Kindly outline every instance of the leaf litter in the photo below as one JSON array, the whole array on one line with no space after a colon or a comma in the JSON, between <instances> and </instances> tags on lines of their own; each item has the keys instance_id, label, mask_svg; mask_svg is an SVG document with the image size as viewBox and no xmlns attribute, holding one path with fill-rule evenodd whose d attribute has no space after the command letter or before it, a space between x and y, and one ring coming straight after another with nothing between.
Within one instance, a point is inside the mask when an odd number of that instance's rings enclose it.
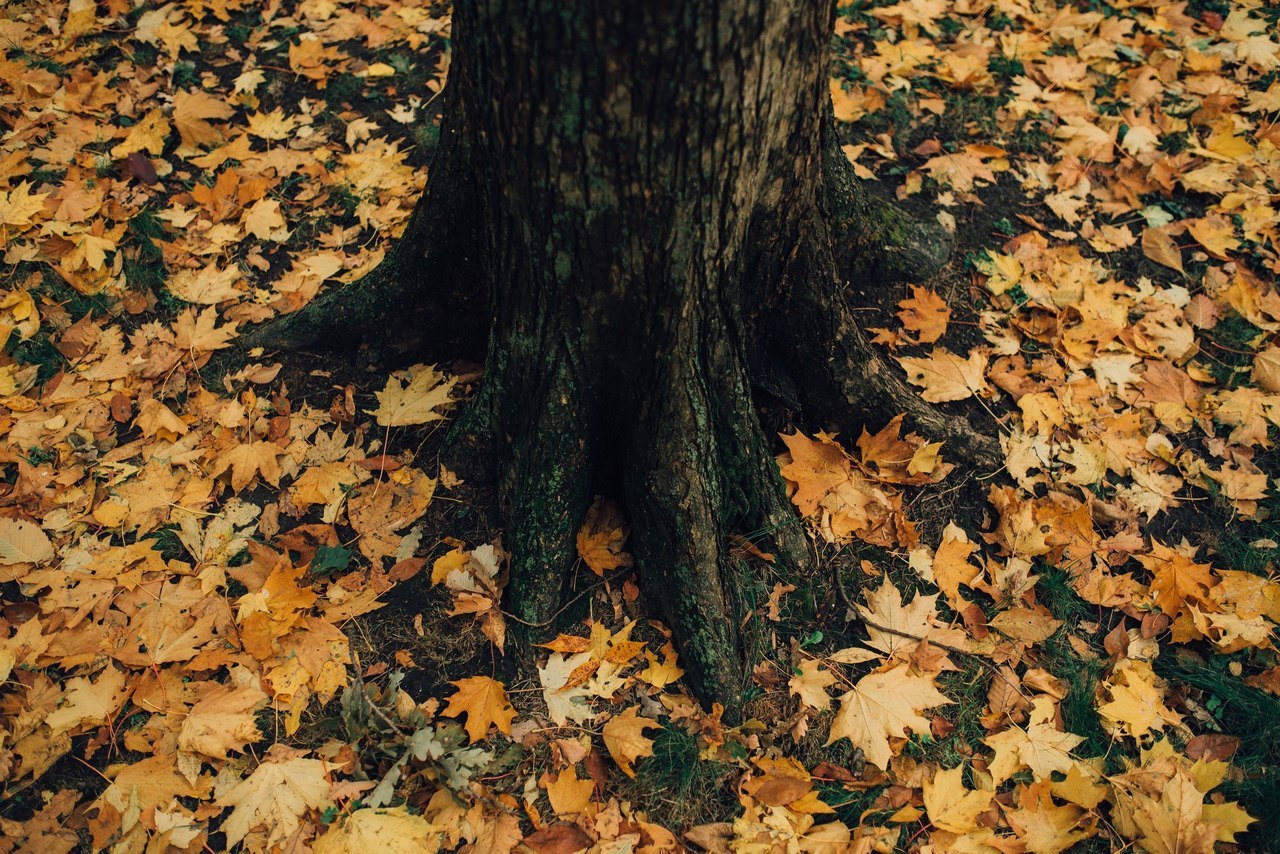
<instances>
[{"instance_id":1,"label":"leaf litter","mask_svg":"<svg viewBox=\"0 0 1280 854\"><path fill-rule=\"evenodd\" d=\"M436 587L425 608L503 650L505 557L500 541L429 540L423 517L461 484L414 452L419 429L449 417L464 391L458 376L426 364L338 390L327 409L299 399L274 362L251 363L210 393L196 373L249 325L292 310L373 268L411 213L432 142L432 103L448 72L448 10L393 3L174 3L151 9L76 1L7 9L0 96L9 129L0 145L0 228L10 269L0 301L3 493L0 497L0 766L0 848L347 850L648 850L949 850L1059 852L1083 843L1181 853L1253 845L1267 801L1239 797L1275 787L1231 702L1262 710L1280 690L1273 447L1280 418L1276 361L1280 74L1277 8L1266 4L882 3L841 12L831 90L855 169L953 228L988 221L953 268L952 289L912 282L876 331L926 400L998 416L1007 468L986 485L987 508L940 520L921 515L921 499L965 476L965 464L897 420L847 446L832 435L783 434L780 472L838 578L839 597L825 584L826 636L813 623L814 582L781 583L757 615L776 643L754 676L763 714L731 727L683 692L678 654L660 624L641 623L624 509L601 497L577 537L591 614L546 646L534 684L507 685L488 667L409 691L415 652L359 662L352 634L403 590ZM711 821L677 823L654 784L703 769L733 798ZM1184 524L1200 508L1227 522L1213 537ZM68 783L72 760L94 768L92 784ZM1021 203L988 210L1003 191Z\"/></svg>"}]
</instances>

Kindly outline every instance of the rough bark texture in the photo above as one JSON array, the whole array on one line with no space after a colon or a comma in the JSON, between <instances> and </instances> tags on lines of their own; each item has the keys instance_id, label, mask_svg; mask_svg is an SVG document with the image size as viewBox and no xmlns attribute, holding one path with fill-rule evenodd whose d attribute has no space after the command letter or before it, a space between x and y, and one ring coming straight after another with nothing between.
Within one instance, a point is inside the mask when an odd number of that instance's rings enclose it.
<instances>
[{"instance_id":1,"label":"rough bark texture","mask_svg":"<svg viewBox=\"0 0 1280 854\"><path fill-rule=\"evenodd\" d=\"M994 466L991 443L922 404L870 346L845 302L844 276L898 277L935 268L948 249L938 233L914 227L895 209L859 192L831 128L826 54L835 10L833 0L663 0L638 4L568 4L555 0L477 0L456 4L443 145L433 165L429 191L397 251L353 300L347 288L284 324L285 344L315 339L317 327L372 330L412 304L428 314L468 293L489 293L488 351L480 390L452 431L453 451L497 473L512 565L508 607L526 624L545 623L560 607L577 531L594 492L621 494L631 520L641 583L674 630L692 686L703 698L736 706L747 683L744 649L751 592L765 587L758 568L730 553L731 536L746 536L786 566L805 559L807 542L791 510L752 400L753 381L848 429L871 417L885 420L905 408L921 428Z\"/></svg>"},{"instance_id":2,"label":"rough bark texture","mask_svg":"<svg viewBox=\"0 0 1280 854\"><path fill-rule=\"evenodd\" d=\"M493 438L513 560L510 604L524 621L542 622L558 607L574 540L596 482L618 483L632 522L642 584L667 613L695 687L705 696L734 704L744 686L735 598L753 582L728 550L729 535L773 530L762 547L795 556L802 548L799 530L787 525L786 499L754 411L746 368L756 314L780 283L787 256L816 205L822 171L820 121L826 98L826 50L832 18L831 4L758 0L567 5L549 0L494 0L455 8L456 64L467 68L467 87L459 93L471 121L470 154L486 166L479 186L483 250L495 311L482 392L469 414L467 429Z\"/></svg>"}]
</instances>

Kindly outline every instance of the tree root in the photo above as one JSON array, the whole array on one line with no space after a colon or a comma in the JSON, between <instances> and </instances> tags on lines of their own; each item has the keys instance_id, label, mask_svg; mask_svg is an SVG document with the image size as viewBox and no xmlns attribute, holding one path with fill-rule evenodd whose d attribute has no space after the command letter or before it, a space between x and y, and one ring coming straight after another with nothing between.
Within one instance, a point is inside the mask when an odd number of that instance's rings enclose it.
<instances>
[{"instance_id":1,"label":"tree root","mask_svg":"<svg viewBox=\"0 0 1280 854\"><path fill-rule=\"evenodd\" d=\"M938 223L913 217L897 206L870 193L857 178L839 143L832 116L828 115L823 131L823 161L831 242L836 268L845 281L886 285L902 281L923 281L933 276L949 261L954 245L954 236Z\"/></svg>"},{"instance_id":2,"label":"tree root","mask_svg":"<svg viewBox=\"0 0 1280 854\"><path fill-rule=\"evenodd\" d=\"M832 253L822 250L827 244L821 223L810 232L811 239L798 246L786 271L782 306L773 319L770 352L778 354L796 385L801 404L811 416L850 432L875 416L885 421L904 412L910 424L932 440L944 442L950 454L962 456L982 469L992 473L1003 466L998 440L975 429L967 419L957 418L924 401L871 343L848 305L833 268Z\"/></svg>"},{"instance_id":3,"label":"tree root","mask_svg":"<svg viewBox=\"0 0 1280 854\"><path fill-rule=\"evenodd\" d=\"M562 355L554 365L552 377L535 396L523 398L532 406L518 421L508 412L497 415L497 423L512 425L510 443L499 458L502 462L499 487L502 516L507 520L506 537L512 556L508 606L523 624L547 625L562 606L567 569L575 558L575 535L591 502L590 449L582 401ZM500 389L505 378L500 374L493 379ZM518 391L507 400L522 399ZM472 405L485 406L482 399Z\"/></svg>"},{"instance_id":4,"label":"tree root","mask_svg":"<svg viewBox=\"0 0 1280 854\"><path fill-rule=\"evenodd\" d=\"M651 427L640 431L624 472L628 510L631 516L643 590L660 605L679 645L690 686L698 696L716 699L735 715L746 690L760 637L746 618L755 605L750 592L766 589L765 580L749 561L729 553L730 534L749 534L785 568L794 568L807 558L806 539L786 501L778 471L765 445L748 396L741 369L717 375L710 387L691 362L673 362L651 407Z\"/></svg>"}]
</instances>

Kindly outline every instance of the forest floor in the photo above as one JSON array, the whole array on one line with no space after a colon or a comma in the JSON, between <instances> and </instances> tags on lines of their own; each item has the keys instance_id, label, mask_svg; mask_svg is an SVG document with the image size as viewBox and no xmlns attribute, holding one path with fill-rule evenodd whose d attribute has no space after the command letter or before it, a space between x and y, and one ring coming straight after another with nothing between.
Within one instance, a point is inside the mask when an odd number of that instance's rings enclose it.
<instances>
[{"instance_id":1,"label":"forest floor","mask_svg":"<svg viewBox=\"0 0 1280 854\"><path fill-rule=\"evenodd\" d=\"M939 276L890 288L851 282L850 295L925 398L1001 438L1006 467L980 472L897 421L836 438L789 412L762 414L817 556L804 577L781 577L743 540L762 577L751 617L766 638L748 721L731 727L684 693L677 651L639 604L623 509L603 496L584 522L563 633L523 667L505 658L504 557L490 492L461 481L437 462L442 431L479 376L457 353L425 352L417 365L381 365L367 353L257 353L224 377L208 363L243 331L371 270L405 222L426 179L448 60L449 10L389 0L194 0L136 7L123 0L2 3L0 78L0 340L0 852L264 850L674 851L951 851L984 852L1280 850L1279 498L1280 266L1280 7L1273 3L923 0L847 6L838 18L831 86L848 156L874 190L956 230L957 252Z\"/></svg>"}]
</instances>

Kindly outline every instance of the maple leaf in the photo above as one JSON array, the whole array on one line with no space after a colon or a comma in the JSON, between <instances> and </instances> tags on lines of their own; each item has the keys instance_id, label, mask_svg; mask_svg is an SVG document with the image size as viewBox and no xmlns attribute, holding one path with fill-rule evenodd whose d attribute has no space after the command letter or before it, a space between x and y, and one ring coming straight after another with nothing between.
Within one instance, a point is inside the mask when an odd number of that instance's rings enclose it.
<instances>
[{"instance_id":1,"label":"maple leaf","mask_svg":"<svg viewBox=\"0 0 1280 854\"><path fill-rule=\"evenodd\" d=\"M221 327L217 327L217 310L211 305L198 315L194 309L186 309L174 322L174 342L178 347L198 356L204 356L216 350L228 347L236 332L237 323L233 322Z\"/></svg>"},{"instance_id":2,"label":"maple leaf","mask_svg":"<svg viewBox=\"0 0 1280 854\"><path fill-rule=\"evenodd\" d=\"M1185 225L1194 238L1214 257L1224 260L1230 260L1230 253L1239 248L1240 242L1234 235L1235 228L1233 223L1224 217L1214 216L1186 220Z\"/></svg>"},{"instance_id":3,"label":"maple leaf","mask_svg":"<svg viewBox=\"0 0 1280 854\"><path fill-rule=\"evenodd\" d=\"M336 461L316 466L309 467L295 480L290 490L290 498L296 506L303 508L319 504L324 505L334 504L347 494L350 488L369 480L371 475L363 469L357 468L345 461Z\"/></svg>"},{"instance_id":4,"label":"maple leaf","mask_svg":"<svg viewBox=\"0 0 1280 854\"><path fill-rule=\"evenodd\" d=\"M790 498L804 517L815 517L820 531L828 541L842 541L854 534L873 542L886 541L895 518L901 518L900 506L876 484L854 469L852 460L830 435L819 432L813 440L800 433L780 436L790 451L787 456L779 459L780 473L794 488Z\"/></svg>"},{"instance_id":5,"label":"maple leaf","mask_svg":"<svg viewBox=\"0 0 1280 854\"><path fill-rule=\"evenodd\" d=\"M213 479L229 471L232 490L237 493L243 490L260 474L264 480L273 486L278 485L282 472L277 461L284 452L282 448L271 442L256 441L237 445L219 456L210 474Z\"/></svg>"},{"instance_id":6,"label":"maple leaf","mask_svg":"<svg viewBox=\"0 0 1280 854\"><path fill-rule=\"evenodd\" d=\"M248 127L250 134L266 140L282 141L288 139L294 130L298 122L296 117L286 115L281 108L277 107L269 113L257 112L248 118Z\"/></svg>"},{"instance_id":7,"label":"maple leaf","mask_svg":"<svg viewBox=\"0 0 1280 854\"><path fill-rule=\"evenodd\" d=\"M916 595L904 606L901 592L885 574L878 588L864 590L865 605L855 604L855 608L865 621L868 634L867 646L893 657L907 660L921 643L913 638L924 638L955 646L964 646L968 639L962 630L947 629L937 621L937 594ZM870 623L885 627L888 631L878 628Z\"/></svg>"},{"instance_id":8,"label":"maple leaf","mask_svg":"<svg viewBox=\"0 0 1280 854\"><path fill-rule=\"evenodd\" d=\"M660 651L662 655L661 661L652 653L646 650L644 654L648 663L647 667L635 675L638 679L648 684L661 689L677 681L685 672L678 666L678 655L672 643L668 640Z\"/></svg>"},{"instance_id":9,"label":"maple leaf","mask_svg":"<svg viewBox=\"0 0 1280 854\"><path fill-rule=\"evenodd\" d=\"M158 438L164 441L175 441L190 430L188 425L164 403L154 398L140 402L134 423L144 436Z\"/></svg>"},{"instance_id":10,"label":"maple leaf","mask_svg":"<svg viewBox=\"0 0 1280 854\"><path fill-rule=\"evenodd\" d=\"M1025 729L1017 726L986 737L983 742L995 751L995 757L989 764L988 769L996 786L1025 767L1031 769L1037 780L1048 780L1054 771L1066 773L1076 764L1069 752L1085 740L1081 736L1058 730L1054 723L1054 704L1048 696L1037 696L1033 702L1030 720Z\"/></svg>"},{"instance_id":11,"label":"maple leaf","mask_svg":"<svg viewBox=\"0 0 1280 854\"><path fill-rule=\"evenodd\" d=\"M125 672L109 665L95 680L85 677L76 677L66 681L63 705L46 716L45 722L55 733L74 732L87 725L101 724L111 720L123 705L128 695Z\"/></svg>"},{"instance_id":12,"label":"maple leaf","mask_svg":"<svg viewBox=\"0 0 1280 854\"><path fill-rule=\"evenodd\" d=\"M356 810L340 823L334 824L310 845L314 854L356 854L360 852L383 854L434 854L441 849L444 830L412 812L405 806L390 808L369 808Z\"/></svg>"},{"instance_id":13,"label":"maple leaf","mask_svg":"<svg viewBox=\"0 0 1280 854\"><path fill-rule=\"evenodd\" d=\"M538 669L539 680L543 690L543 698L547 705L548 715L555 724L562 726L571 720L581 725L595 716L590 704L591 693L579 683L571 686L570 681L578 670L592 659L590 653L583 651L570 656L559 653L552 654L544 666Z\"/></svg>"},{"instance_id":14,"label":"maple leaf","mask_svg":"<svg viewBox=\"0 0 1280 854\"><path fill-rule=\"evenodd\" d=\"M931 779L925 781L923 787L923 799L930 821L941 829L963 834L976 829L976 817L988 808L995 791L965 789L963 781L964 769L963 765L947 770L938 770Z\"/></svg>"},{"instance_id":15,"label":"maple leaf","mask_svg":"<svg viewBox=\"0 0 1280 854\"><path fill-rule=\"evenodd\" d=\"M953 523L948 523L943 535L943 539L936 552L932 564L932 570L938 587L946 596L949 602L956 606L963 600L959 592L960 585L972 587L981 574L981 569L968 561L979 548L969 541L966 533Z\"/></svg>"},{"instance_id":16,"label":"maple leaf","mask_svg":"<svg viewBox=\"0 0 1280 854\"><path fill-rule=\"evenodd\" d=\"M0 225L25 228L33 224L38 216L43 212L48 193L31 193L32 183L24 180L11 190L0 192ZM0 233L6 233L9 229L3 229Z\"/></svg>"},{"instance_id":17,"label":"maple leaf","mask_svg":"<svg viewBox=\"0 0 1280 854\"><path fill-rule=\"evenodd\" d=\"M629 532L617 503L597 496L576 536L576 545L579 556L597 576L603 577L605 572L634 565L634 558L624 550Z\"/></svg>"},{"instance_id":18,"label":"maple leaf","mask_svg":"<svg viewBox=\"0 0 1280 854\"><path fill-rule=\"evenodd\" d=\"M227 759L229 751L242 752L248 744L259 741L263 737L255 722L255 712L268 701L267 695L252 685L240 687L218 685L205 694L191 709L183 721L178 736L178 747L183 750L219 759Z\"/></svg>"},{"instance_id":19,"label":"maple leaf","mask_svg":"<svg viewBox=\"0 0 1280 854\"><path fill-rule=\"evenodd\" d=\"M146 151L153 155L160 155L164 149L165 142L170 132L170 126L161 107L156 107L130 128L124 140L111 149L112 159L125 159L130 153Z\"/></svg>"},{"instance_id":20,"label":"maple leaf","mask_svg":"<svg viewBox=\"0 0 1280 854\"><path fill-rule=\"evenodd\" d=\"M832 722L827 744L831 744L840 738L847 738L864 752L868 760L882 769L887 769L893 754L888 737L904 737L910 732L928 732L929 720L918 713L922 710L948 705L953 702L935 688L932 677L912 673L905 662L884 671L874 672L861 678L852 689L839 697L840 707Z\"/></svg>"},{"instance_id":21,"label":"maple leaf","mask_svg":"<svg viewBox=\"0 0 1280 854\"><path fill-rule=\"evenodd\" d=\"M894 357L906 371L908 381L924 390L921 396L927 401L933 403L956 401L986 392L988 387L984 376L988 361L986 353L980 350L972 352L966 360L942 347L937 347L927 358L907 357Z\"/></svg>"},{"instance_id":22,"label":"maple leaf","mask_svg":"<svg viewBox=\"0 0 1280 854\"><path fill-rule=\"evenodd\" d=\"M593 779L578 779L575 767L571 765L553 776L548 772L543 774L539 781L540 785L546 790L549 802L556 815L562 817L569 817L586 812L590 806L595 786Z\"/></svg>"},{"instance_id":23,"label":"maple leaf","mask_svg":"<svg viewBox=\"0 0 1280 854\"><path fill-rule=\"evenodd\" d=\"M997 180L992 167L981 157L967 151L951 154L945 154L932 157L921 167L941 184L962 192L971 191L977 182L993 183Z\"/></svg>"},{"instance_id":24,"label":"maple leaf","mask_svg":"<svg viewBox=\"0 0 1280 854\"><path fill-rule=\"evenodd\" d=\"M301 818L308 810L323 808L331 802L327 763L319 760L295 757L281 762L265 762L257 767L252 774L217 798L217 805L235 808L221 826L227 837L227 848L235 847L250 831L260 827L267 829L267 845L287 839L299 828Z\"/></svg>"},{"instance_id":25,"label":"maple leaf","mask_svg":"<svg viewBox=\"0 0 1280 854\"><path fill-rule=\"evenodd\" d=\"M610 754L621 770L629 777L635 778L634 762L640 758L653 755L654 740L643 735L645 729L659 728L657 721L638 716L639 706L634 706L613 717L604 725L603 736L605 744Z\"/></svg>"},{"instance_id":26,"label":"maple leaf","mask_svg":"<svg viewBox=\"0 0 1280 854\"><path fill-rule=\"evenodd\" d=\"M1153 540L1151 554L1134 556L1152 575L1151 587L1155 595L1156 604L1168 615L1175 616L1189 603L1203 606L1212 602L1209 591L1215 582L1211 565L1195 563L1189 556Z\"/></svg>"},{"instance_id":27,"label":"maple leaf","mask_svg":"<svg viewBox=\"0 0 1280 854\"><path fill-rule=\"evenodd\" d=\"M232 264L220 269L216 261L212 261L203 268L180 270L168 278L166 286L170 292L188 302L203 305L213 305L238 298L244 294L237 286L244 282L244 276L236 265Z\"/></svg>"},{"instance_id":28,"label":"maple leaf","mask_svg":"<svg viewBox=\"0 0 1280 854\"><path fill-rule=\"evenodd\" d=\"M382 391L375 394L380 405L369 413L374 415L378 424L385 427L407 426L427 423L445 418L439 410L454 405L450 394L457 383L456 378L445 379L444 374L436 370L434 365L416 365L406 370L393 373Z\"/></svg>"},{"instance_id":29,"label":"maple leaf","mask_svg":"<svg viewBox=\"0 0 1280 854\"><path fill-rule=\"evenodd\" d=\"M222 132L211 124L209 120L218 120L230 118L235 112L233 107L224 100L202 90L179 90L174 95L173 122L178 131L184 146L190 149L220 143L223 138Z\"/></svg>"},{"instance_id":30,"label":"maple leaf","mask_svg":"<svg viewBox=\"0 0 1280 854\"><path fill-rule=\"evenodd\" d=\"M825 709L830 705L831 699L826 689L838 681L836 675L821 667L821 662L816 659L806 659L800 664L799 673L793 675L789 681L790 694L797 696L807 707L815 709Z\"/></svg>"},{"instance_id":31,"label":"maple leaf","mask_svg":"<svg viewBox=\"0 0 1280 854\"><path fill-rule=\"evenodd\" d=\"M862 468L883 483L900 484L916 484L935 483L941 480L954 469L953 465L943 462L940 455L941 443L927 443L913 433L902 439L900 434L904 416L900 414L889 421L878 433L870 434L864 427L858 441Z\"/></svg>"},{"instance_id":32,"label":"maple leaf","mask_svg":"<svg viewBox=\"0 0 1280 854\"><path fill-rule=\"evenodd\" d=\"M263 240L274 242L283 242L288 240L290 233L281 211L279 201L264 198L257 201L245 211L242 222L245 232Z\"/></svg>"},{"instance_id":33,"label":"maple leaf","mask_svg":"<svg viewBox=\"0 0 1280 854\"><path fill-rule=\"evenodd\" d=\"M455 718L465 713L468 717L465 726L470 744L487 738L491 725L496 725L500 732L510 735L512 722L517 715L508 698L503 683L486 676L474 676L451 682L458 689L449 699L449 704L440 714Z\"/></svg>"},{"instance_id":34,"label":"maple leaf","mask_svg":"<svg viewBox=\"0 0 1280 854\"><path fill-rule=\"evenodd\" d=\"M1112 698L1098 707L1098 712L1103 721L1113 730L1118 729L1133 737L1137 737L1147 732L1162 729L1164 725L1178 725L1182 718L1164 704L1164 691L1149 662L1132 659L1123 659L1116 667L1111 677L1103 682L1103 686Z\"/></svg>"},{"instance_id":35,"label":"maple leaf","mask_svg":"<svg viewBox=\"0 0 1280 854\"><path fill-rule=\"evenodd\" d=\"M1041 780L1018 790L1018 808L1004 807L1005 819L1027 851L1043 854L1059 854L1070 849L1077 843L1094 835L1093 819L1087 811L1074 804L1057 805L1053 801L1050 791L1050 783Z\"/></svg>"},{"instance_id":36,"label":"maple leaf","mask_svg":"<svg viewBox=\"0 0 1280 854\"><path fill-rule=\"evenodd\" d=\"M932 290L920 286L912 285L912 297L898 302L900 310L897 314L905 329L916 334L915 343L933 343L940 339L945 332L951 315L950 307Z\"/></svg>"}]
</instances>

